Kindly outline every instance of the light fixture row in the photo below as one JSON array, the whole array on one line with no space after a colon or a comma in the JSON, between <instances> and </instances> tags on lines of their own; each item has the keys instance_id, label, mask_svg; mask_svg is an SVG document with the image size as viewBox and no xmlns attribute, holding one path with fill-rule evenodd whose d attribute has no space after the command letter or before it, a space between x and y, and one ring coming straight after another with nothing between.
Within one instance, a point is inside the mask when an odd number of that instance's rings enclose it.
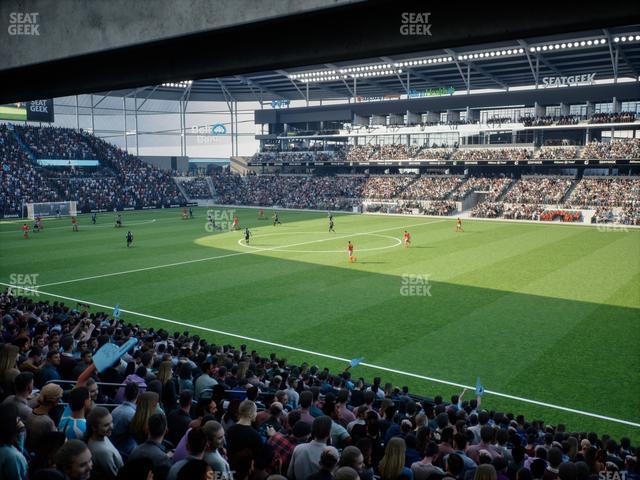
<instances>
[{"instance_id":1,"label":"light fixture row","mask_svg":"<svg viewBox=\"0 0 640 480\"><path fill-rule=\"evenodd\" d=\"M187 80L185 81L175 82L171 82L163 83L162 85L163 87L182 88L186 88L194 82L191 80Z\"/></svg>"}]
</instances>

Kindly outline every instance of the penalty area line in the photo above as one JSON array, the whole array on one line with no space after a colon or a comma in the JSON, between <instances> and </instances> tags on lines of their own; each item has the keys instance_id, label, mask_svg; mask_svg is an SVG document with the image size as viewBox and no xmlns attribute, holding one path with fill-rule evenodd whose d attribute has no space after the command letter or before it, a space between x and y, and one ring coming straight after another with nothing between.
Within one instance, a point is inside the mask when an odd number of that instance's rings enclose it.
<instances>
[{"instance_id":1,"label":"penalty area line","mask_svg":"<svg viewBox=\"0 0 640 480\"><path fill-rule=\"evenodd\" d=\"M178 325L253 342L288 350L347 363L349 359L333 355L269 341L184 322L120 308L120 312L128 313L132 315L171 324ZM640 423L625 420L544 402L485 389L485 393L499 397L571 413L635 427L640 427ZM381 371L388 372L441 384L474 390L475 387L414 373L363 362L358 365ZM45 295L55 298L92 305L109 310L115 309L115 307L84 300L41 291L37 289L16 286L2 282L0 282L3 286Z\"/></svg>"}]
</instances>

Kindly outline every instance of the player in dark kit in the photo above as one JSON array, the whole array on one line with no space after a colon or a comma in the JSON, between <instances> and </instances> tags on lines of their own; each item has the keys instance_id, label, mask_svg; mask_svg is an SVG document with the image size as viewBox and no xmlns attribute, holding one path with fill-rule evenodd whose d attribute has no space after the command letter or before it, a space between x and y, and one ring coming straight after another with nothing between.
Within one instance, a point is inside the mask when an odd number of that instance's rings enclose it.
<instances>
[{"instance_id":1,"label":"player in dark kit","mask_svg":"<svg viewBox=\"0 0 640 480\"><path fill-rule=\"evenodd\" d=\"M275 212L274 217L273 215L274 223L273 221L273 226L276 226L277 224L281 224L280 220L279 222L279 217L278 212Z\"/></svg>"},{"instance_id":2,"label":"player in dark kit","mask_svg":"<svg viewBox=\"0 0 640 480\"><path fill-rule=\"evenodd\" d=\"M332 217L330 217L329 222L329 232L333 232L335 233L334 227L334 223Z\"/></svg>"},{"instance_id":3,"label":"player in dark kit","mask_svg":"<svg viewBox=\"0 0 640 480\"><path fill-rule=\"evenodd\" d=\"M92 224L94 224L95 226L96 222L97 215L94 211L94 213L92 213Z\"/></svg>"},{"instance_id":4,"label":"player in dark kit","mask_svg":"<svg viewBox=\"0 0 640 480\"><path fill-rule=\"evenodd\" d=\"M133 241L133 236L131 232L129 230L126 236L127 247L128 249L131 245Z\"/></svg>"},{"instance_id":5,"label":"player in dark kit","mask_svg":"<svg viewBox=\"0 0 640 480\"><path fill-rule=\"evenodd\" d=\"M244 236L246 245L247 244L249 244L249 241L252 234L248 228L245 228Z\"/></svg>"}]
</instances>

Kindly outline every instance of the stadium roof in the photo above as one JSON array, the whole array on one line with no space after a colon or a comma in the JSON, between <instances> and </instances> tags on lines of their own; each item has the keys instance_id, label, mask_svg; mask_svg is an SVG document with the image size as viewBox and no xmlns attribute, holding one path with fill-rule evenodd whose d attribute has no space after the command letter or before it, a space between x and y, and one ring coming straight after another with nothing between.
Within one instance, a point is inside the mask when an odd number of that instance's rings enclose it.
<instances>
[{"instance_id":1,"label":"stadium roof","mask_svg":"<svg viewBox=\"0 0 640 480\"><path fill-rule=\"evenodd\" d=\"M595 73L597 79L624 77L638 79L640 75L640 23L622 27L474 45L458 48L433 50L401 55L392 55L353 61L337 62L292 69L276 70L218 78L204 79L142 88L103 92L108 95L171 100L210 101L268 101L281 99L290 100L326 100L359 96L377 96L405 94L409 90L420 90L452 87L457 90L499 89L503 90L535 84L535 77L541 84L543 78ZM310 75L315 75L315 80L304 81Z\"/></svg>"}]
</instances>

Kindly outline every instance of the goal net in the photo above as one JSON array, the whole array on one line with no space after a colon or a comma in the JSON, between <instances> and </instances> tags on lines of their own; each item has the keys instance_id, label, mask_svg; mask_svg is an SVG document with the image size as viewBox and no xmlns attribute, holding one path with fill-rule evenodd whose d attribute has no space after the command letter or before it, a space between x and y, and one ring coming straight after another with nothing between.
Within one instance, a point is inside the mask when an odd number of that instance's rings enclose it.
<instances>
[{"instance_id":1,"label":"goal net","mask_svg":"<svg viewBox=\"0 0 640 480\"><path fill-rule=\"evenodd\" d=\"M77 214L76 201L68 201L66 202L53 202L31 203L27 203L27 212L28 218L33 219L37 217L46 217L67 216L76 216Z\"/></svg>"}]
</instances>

